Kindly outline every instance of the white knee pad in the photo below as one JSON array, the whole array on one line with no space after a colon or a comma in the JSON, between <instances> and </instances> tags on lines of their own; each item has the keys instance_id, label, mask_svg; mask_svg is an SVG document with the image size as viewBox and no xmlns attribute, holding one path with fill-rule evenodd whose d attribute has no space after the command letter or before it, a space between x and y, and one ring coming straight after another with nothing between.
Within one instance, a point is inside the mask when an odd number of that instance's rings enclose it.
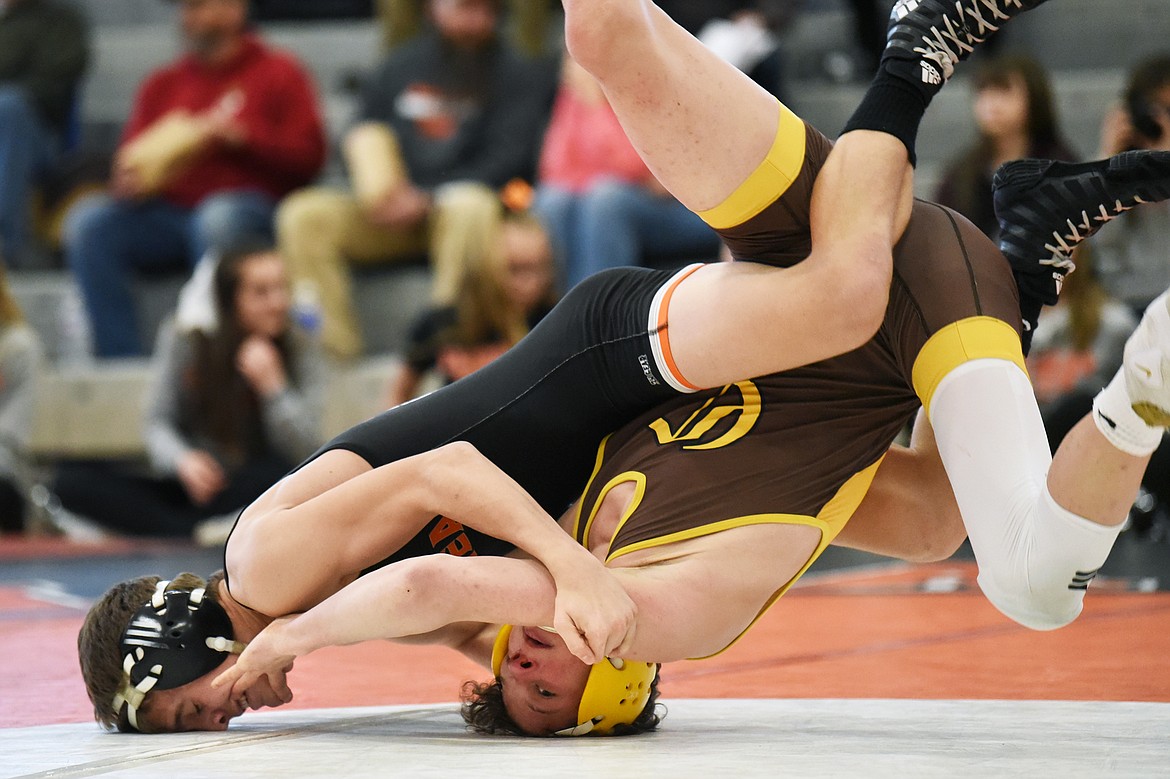
<instances>
[{"instance_id":1,"label":"white knee pad","mask_svg":"<svg viewBox=\"0 0 1170 779\"><path fill-rule=\"evenodd\" d=\"M1120 531L1120 526L1104 526L1071 513L1057 504L1045 485L1028 515L1021 516L1011 537L1002 539L1004 546L998 552L980 556L978 583L988 599L1004 614L1020 624L1035 630L1052 630L1072 622L1081 612L1086 589L1107 557Z\"/></svg>"}]
</instances>

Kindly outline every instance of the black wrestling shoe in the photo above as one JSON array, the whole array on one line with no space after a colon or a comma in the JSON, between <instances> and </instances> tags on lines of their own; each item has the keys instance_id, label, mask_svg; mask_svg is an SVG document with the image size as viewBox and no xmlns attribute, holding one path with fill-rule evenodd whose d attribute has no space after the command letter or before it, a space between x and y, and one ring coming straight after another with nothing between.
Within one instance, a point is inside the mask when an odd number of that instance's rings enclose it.
<instances>
[{"instance_id":1,"label":"black wrestling shoe","mask_svg":"<svg viewBox=\"0 0 1170 779\"><path fill-rule=\"evenodd\" d=\"M941 86L952 75L955 65L969 56L977 46L993 35L1010 19L1041 4L1047 0L898 0L891 10L887 46L882 58L901 60L918 69L913 75L929 86Z\"/></svg>"},{"instance_id":2,"label":"black wrestling shoe","mask_svg":"<svg viewBox=\"0 0 1170 779\"><path fill-rule=\"evenodd\" d=\"M1076 268L1071 258L1073 249L1111 220L1141 204L1170 199L1170 151L1130 151L1102 161L1081 164L1028 159L1005 163L995 174L993 183L995 212L1000 226L999 246L1011 264L1019 288L1025 332L1025 354L1042 306L1056 304L1064 277Z\"/></svg>"}]
</instances>

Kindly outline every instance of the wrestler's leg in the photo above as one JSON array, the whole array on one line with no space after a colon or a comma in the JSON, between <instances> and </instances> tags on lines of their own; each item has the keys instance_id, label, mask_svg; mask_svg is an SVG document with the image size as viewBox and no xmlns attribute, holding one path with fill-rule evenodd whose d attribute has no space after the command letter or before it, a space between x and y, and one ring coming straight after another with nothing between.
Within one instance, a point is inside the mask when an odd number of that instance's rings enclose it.
<instances>
[{"instance_id":1,"label":"wrestler's leg","mask_svg":"<svg viewBox=\"0 0 1170 779\"><path fill-rule=\"evenodd\" d=\"M1063 439L1053 459L1047 482L1049 491L1058 504L1072 513L1106 526L1120 526L1128 516L1152 453L1136 455L1121 451L1109 443L1089 416L1085 416Z\"/></svg>"},{"instance_id":2,"label":"wrestler's leg","mask_svg":"<svg viewBox=\"0 0 1170 779\"><path fill-rule=\"evenodd\" d=\"M658 180L691 210L701 214L722 205L757 169L777 141L777 125L780 111L775 98L737 69L720 59L649 0L565 0L566 39L571 56L597 79L629 138ZM878 152L878 161L859 154L847 162L863 171L872 162L881 179L884 188L879 197L883 205L893 199L889 189L902 179L906 152L895 148L892 160ZM797 136L786 140L798 144L804 131L796 125Z\"/></svg>"},{"instance_id":3,"label":"wrestler's leg","mask_svg":"<svg viewBox=\"0 0 1170 779\"><path fill-rule=\"evenodd\" d=\"M775 139L778 110L776 99L733 67L721 60L648 0L565 0L566 40L571 56L597 79L631 141L659 181L692 211L700 212L722 203L755 169L766 156Z\"/></svg>"},{"instance_id":4,"label":"wrestler's leg","mask_svg":"<svg viewBox=\"0 0 1170 779\"><path fill-rule=\"evenodd\" d=\"M321 452L344 448L358 457L326 467L317 463L320 453L284 480L285 497L275 503L285 507L301 503L363 472L458 440L467 441L528 490L548 512L557 515L579 494L592 468L601 438L658 404L678 395L655 366L647 326L652 300L675 273L642 269L613 269L593 276L576 286L532 332L504 355L466 378L358 424L329 442Z\"/></svg>"},{"instance_id":5,"label":"wrestler's leg","mask_svg":"<svg viewBox=\"0 0 1170 779\"><path fill-rule=\"evenodd\" d=\"M890 276L889 250L896 236L895 214L908 215L910 192L906 150L900 142L882 133L849 133L821 173L829 190L814 197L813 235L824 242L804 266L785 271L728 265L707 267L681 284L670 303L671 348L685 383L705 388L747 376L780 371L848 351L869 339L880 323ZM719 228L725 221L726 203L779 147L789 147L785 187L799 171L805 130L774 98L729 64L719 59L654 5L643 0L566 1L566 38L573 57L597 78L632 142L657 177L679 200ZM839 312L828 320L818 315L828 309ZM747 215L731 215L732 224ZM773 200L784 191L768 192Z\"/></svg>"},{"instance_id":6,"label":"wrestler's leg","mask_svg":"<svg viewBox=\"0 0 1170 779\"><path fill-rule=\"evenodd\" d=\"M1093 410L1065 436L1054 458L1047 482L1052 495L1067 510L1106 525L1118 526L1125 520L1153 452L1162 444L1170 416L1166 412L1170 404L1170 293L1166 291L1151 303L1125 345L1123 365L1110 383L1094 398ZM1110 489L1096 489L1098 480L1114 486Z\"/></svg>"},{"instance_id":7,"label":"wrestler's leg","mask_svg":"<svg viewBox=\"0 0 1170 779\"><path fill-rule=\"evenodd\" d=\"M1029 628L1050 629L1067 624L1080 613L1086 586L1107 557L1138 487L1146 458L1124 453L1109 444L1090 424L1076 427L1058 453L1058 462L1053 465L1039 412L1026 375L1015 363L987 358L963 364L942 380L929 406L937 443L980 568L979 583L985 594L1002 612Z\"/></svg>"},{"instance_id":8,"label":"wrestler's leg","mask_svg":"<svg viewBox=\"0 0 1170 779\"><path fill-rule=\"evenodd\" d=\"M928 562L948 558L968 535L929 423L920 413L909 449L893 448L883 462L865 499L833 544L916 562ZM1136 455L1111 445L1088 415L1065 437L1047 472L1047 490L1056 504L1067 512L1105 526L1118 526L1125 520L1149 460L1149 454ZM1023 454L1020 460L1009 463L1008 469L1031 475L1032 486L1043 478L1045 457L1035 446L1020 448L1018 442L1002 447ZM980 489L998 491L998 486L984 485Z\"/></svg>"},{"instance_id":9,"label":"wrestler's leg","mask_svg":"<svg viewBox=\"0 0 1170 779\"><path fill-rule=\"evenodd\" d=\"M870 338L881 323L891 272L890 248L905 226L910 207L913 148L921 115L956 63L1021 7L1039 4L1012 2L996 12L994 25L986 26L940 4L906 6L891 25L891 43L881 70L819 176L812 197L813 254L798 268L782 271L728 265L705 268L680 285L669 305L670 348L683 386L712 387L738 377L781 371L852 350ZM566 36L572 56L598 79L631 140L665 187L718 230L739 223L779 196L799 171L803 127L786 120L787 111L737 70L718 59L647 0L566 0ZM962 45L943 44L925 58L918 51L936 26L957 33ZM756 182L770 191L755 194L772 200L728 209L728 200ZM760 172L778 158L796 165L778 176ZM932 82L921 78L925 66L936 76Z\"/></svg>"},{"instance_id":10,"label":"wrestler's leg","mask_svg":"<svg viewBox=\"0 0 1170 779\"><path fill-rule=\"evenodd\" d=\"M833 542L837 545L912 562L925 563L947 559L956 552L968 535L939 455L933 431L924 413L920 412L915 424L909 448L893 446L884 459L863 501Z\"/></svg>"}]
</instances>

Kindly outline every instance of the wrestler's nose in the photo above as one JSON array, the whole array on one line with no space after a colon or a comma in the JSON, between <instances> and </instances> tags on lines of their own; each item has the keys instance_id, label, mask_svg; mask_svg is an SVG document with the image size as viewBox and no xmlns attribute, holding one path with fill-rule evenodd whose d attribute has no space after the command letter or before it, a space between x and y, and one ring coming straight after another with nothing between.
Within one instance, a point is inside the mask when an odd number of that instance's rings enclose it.
<instances>
[{"instance_id":1,"label":"wrestler's nose","mask_svg":"<svg viewBox=\"0 0 1170 779\"><path fill-rule=\"evenodd\" d=\"M231 716L227 710L220 708L208 709L204 730L213 731L223 731L227 729Z\"/></svg>"},{"instance_id":2,"label":"wrestler's nose","mask_svg":"<svg viewBox=\"0 0 1170 779\"><path fill-rule=\"evenodd\" d=\"M511 664L515 672L526 672L531 671L537 668L538 664L534 659L522 654L518 654L511 659Z\"/></svg>"}]
</instances>

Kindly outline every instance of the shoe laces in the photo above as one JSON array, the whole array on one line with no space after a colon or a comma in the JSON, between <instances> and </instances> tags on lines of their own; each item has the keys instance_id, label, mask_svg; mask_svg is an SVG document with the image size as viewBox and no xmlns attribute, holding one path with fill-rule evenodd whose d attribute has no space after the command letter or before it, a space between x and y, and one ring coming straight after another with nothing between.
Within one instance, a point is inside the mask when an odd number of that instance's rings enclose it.
<instances>
[{"instance_id":1,"label":"shoe laces","mask_svg":"<svg viewBox=\"0 0 1170 779\"><path fill-rule=\"evenodd\" d=\"M1045 244L1044 249L1053 253L1053 259L1041 260L1041 264L1061 268L1068 267L1071 272L1072 262L1068 257L1077 245L1100 229L1103 225L1117 218L1124 213L1148 201L1139 196L1135 196L1128 205L1119 199L1115 200L1111 210L1106 204L1099 204L1097 213L1090 215L1089 211L1082 211L1078 223L1069 218L1066 222L1067 232L1062 233L1059 229L1053 232L1053 243Z\"/></svg>"},{"instance_id":2,"label":"shoe laces","mask_svg":"<svg viewBox=\"0 0 1170 779\"><path fill-rule=\"evenodd\" d=\"M955 19L949 13L941 18L942 27L933 24L922 38L923 46L915 47L913 51L942 65L948 79L953 71L954 64L963 57L973 52L975 44L981 43L998 30L1004 21L1010 20L1011 16L1003 10L1008 7L1023 8L1021 0L969 0L966 5L960 0L955 1Z\"/></svg>"},{"instance_id":3,"label":"shoe laces","mask_svg":"<svg viewBox=\"0 0 1170 779\"><path fill-rule=\"evenodd\" d=\"M1038 263L1042 266L1046 266L1052 268L1052 280L1055 286L1055 290L1057 295L1061 293L1065 277L1075 271L1076 266L1070 255L1053 250L1052 256L1046 259L1041 259ZM1051 247L1045 247L1051 249Z\"/></svg>"}]
</instances>

